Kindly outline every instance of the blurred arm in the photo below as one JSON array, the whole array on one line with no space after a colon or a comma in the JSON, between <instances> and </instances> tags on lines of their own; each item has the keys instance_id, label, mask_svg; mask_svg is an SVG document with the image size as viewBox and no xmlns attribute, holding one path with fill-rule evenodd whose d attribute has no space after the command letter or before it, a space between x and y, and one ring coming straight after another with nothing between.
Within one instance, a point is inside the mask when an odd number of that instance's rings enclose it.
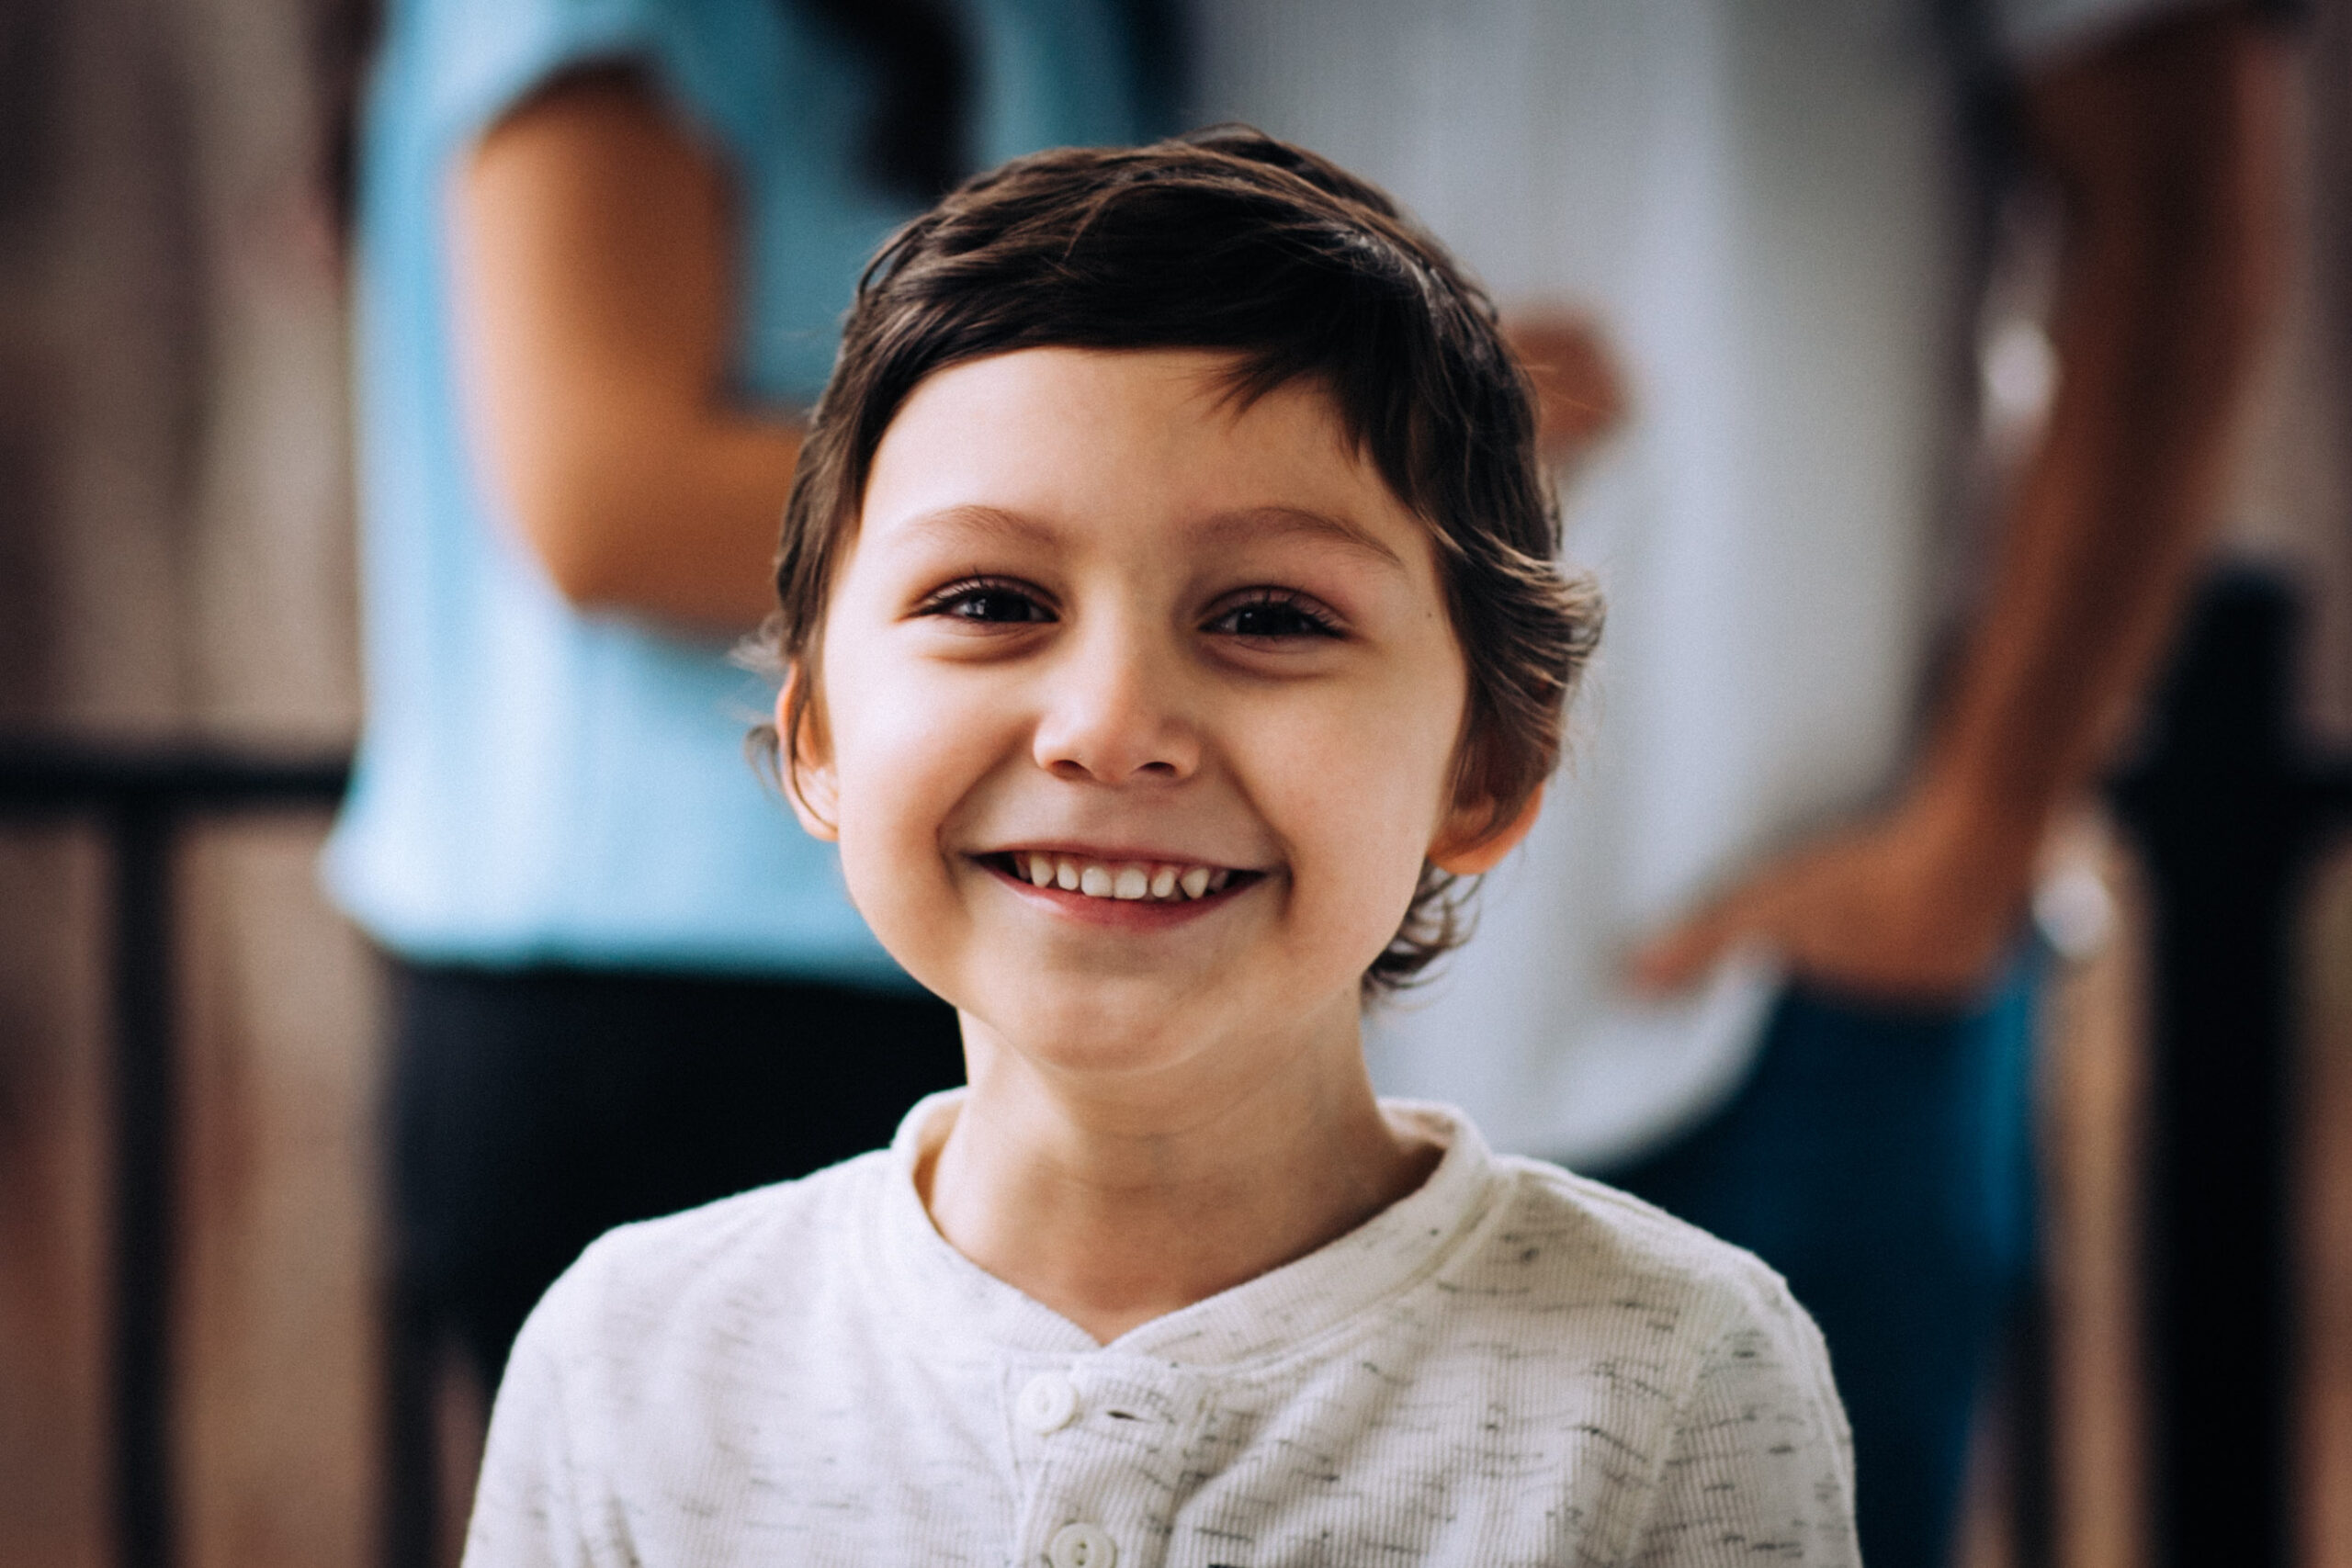
<instances>
[{"instance_id":1,"label":"blurred arm","mask_svg":"<svg viewBox=\"0 0 2352 1568\"><path fill-rule=\"evenodd\" d=\"M2052 333L2063 374L2045 441L2023 481L2003 539L1991 597L1927 768L1926 785L1973 802L1973 815L2008 844L2010 860L2029 859L2056 800L2086 784L2108 755L2164 647L2221 501L2234 412L2273 306L2283 245L2282 125L2284 47L2260 24L2225 11L2174 22L2031 83L2025 105L2028 140L2064 197L2067 238Z\"/></svg>"},{"instance_id":2,"label":"blurred arm","mask_svg":"<svg viewBox=\"0 0 2352 1568\"><path fill-rule=\"evenodd\" d=\"M665 114L650 92L619 73L570 77L527 102L486 133L454 181L455 277L469 407L486 474L560 592L578 607L632 614L708 634L752 628L773 605L772 558L800 440L792 423L745 415L726 401L731 270L727 176L715 160Z\"/></svg>"},{"instance_id":3,"label":"blurred arm","mask_svg":"<svg viewBox=\"0 0 2352 1568\"><path fill-rule=\"evenodd\" d=\"M2220 501L2235 412L2276 295L2285 229L2281 161L2286 45L2267 27L2233 10L2206 10L2148 26L2087 56L2044 72L2027 85L2023 131L2064 200L2064 248L2053 329L2062 378L2046 434L2024 476L2004 531L1989 596L1913 787L1889 815L1781 861L1655 943L1636 960L1636 978L1659 987L1695 979L1728 944L1753 938L1777 948L1798 973L1844 989L1896 998L1960 995L1982 982L2009 940L2027 898L2035 851L2056 807L2096 775L2161 654Z\"/></svg>"}]
</instances>

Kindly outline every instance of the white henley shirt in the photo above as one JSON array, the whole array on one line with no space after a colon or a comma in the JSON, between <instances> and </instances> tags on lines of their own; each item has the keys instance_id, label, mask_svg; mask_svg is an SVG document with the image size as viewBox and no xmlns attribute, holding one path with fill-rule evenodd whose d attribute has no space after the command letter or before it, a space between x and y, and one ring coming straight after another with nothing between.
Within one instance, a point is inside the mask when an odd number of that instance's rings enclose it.
<instances>
[{"instance_id":1,"label":"white henley shirt","mask_svg":"<svg viewBox=\"0 0 2352 1568\"><path fill-rule=\"evenodd\" d=\"M961 1091L919 1104L891 1147L808 1178L611 1233L552 1288L522 1333L498 1397L465 1561L469 1568L729 1568L740 1564L1046 1564L1049 1568L1272 1568L1278 1564L1853 1564L1850 1445L1818 1334L1777 1276L1751 1257L1609 1188L1532 1160L1495 1156L1456 1111L1391 1101L1386 1113L1447 1147L1425 1186L1351 1233L1302 1258L1103 1344L957 1254L932 1226L912 1182L919 1151L944 1137Z\"/></svg>"}]
</instances>

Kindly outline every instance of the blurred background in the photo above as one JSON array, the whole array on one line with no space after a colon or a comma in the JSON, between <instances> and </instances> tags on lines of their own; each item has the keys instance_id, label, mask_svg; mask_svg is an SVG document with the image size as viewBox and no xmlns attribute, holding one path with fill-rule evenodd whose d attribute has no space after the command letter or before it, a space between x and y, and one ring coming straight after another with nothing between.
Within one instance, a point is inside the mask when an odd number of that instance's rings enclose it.
<instances>
[{"instance_id":1,"label":"blurred background","mask_svg":"<svg viewBox=\"0 0 2352 1568\"><path fill-rule=\"evenodd\" d=\"M96 1568L156 1546L184 1564L267 1568L383 1562L392 1394L379 1309L387 1252L379 1214L381 975L368 944L322 899L314 866L361 709L347 354L346 124L371 19L351 0L11 0L0 9L0 1568ZM2162 1133L2151 1055L2165 976L2153 936L2164 896L2133 838L2089 801L2062 835L2075 902L2042 911L2064 942L2039 1062L2047 1328L1981 1426L1962 1561L2120 1568L2165 1561L2162 1375L2146 1325L2167 1308L2146 1241ZM2288 158L2296 220L2285 300L2265 343L2214 559L2291 593L2302 614L2274 683L2312 798L2341 807L2352 740L2352 0L2313 0L2300 24ZM2299 835L2267 886L2289 911L2289 963L2269 988L2283 1024L2277 1231L2290 1308L2279 1322L2292 1562L2352 1566L2352 840L2322 828ZM1279 130L1286 45L1198 14L1168 44L1189 51L1187 122L1244 113ZM1448 228L1446 148L1396 149L1426 178L1402 194L1478 268L1532 299L1542 268ZM1986 329L1985 396L2035 400L2033 343ZM1425 91L1447 90L1449 6L1414 11ZM459 1481L472 1416L458 1398L435 1406ZM2269 697L2228 687L2247 712Z\"/></svg>"}]
</instances>

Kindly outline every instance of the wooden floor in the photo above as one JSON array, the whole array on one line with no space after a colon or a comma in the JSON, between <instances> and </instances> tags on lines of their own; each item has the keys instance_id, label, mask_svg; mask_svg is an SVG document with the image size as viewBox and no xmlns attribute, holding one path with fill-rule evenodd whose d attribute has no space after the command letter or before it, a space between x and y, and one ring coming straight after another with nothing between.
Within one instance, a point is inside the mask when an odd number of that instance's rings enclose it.
<instances>
[{"instance_id":1,"label":"wooden floor","mask_svg":"<svg viewBox=\"0 0 2352 1568\"><path fill-rule=\"evenodd\" d=\"M320 906L311 882L318 825L281 822L205 833L185 857L185 1039L188 1098L181 1452L187 1568L346 1568L369 1562L374 1502L375 1353L368 1307L377 1247L372 1213L375 974L364 948ZM74 833L0 833L0 1568L97 1568L106 1562L100 1410L101 976L102 865L95 844ZM2138 952L2127 918L2120 935L2055 988L2046 1072L2055 1291L2062 1562L2068 1568L2134 1568L2143 1561L2130 1176L2139 1134ZM2305 1157L2309 1249L2304 1506L2308 1568L2352 1568L2352 853L2319 880L2310 923ZM1965 1568L1993 1568L2008 1561L1999 1531L1999 1444L1986 1438Z\"/></svg>"}]
</instances>

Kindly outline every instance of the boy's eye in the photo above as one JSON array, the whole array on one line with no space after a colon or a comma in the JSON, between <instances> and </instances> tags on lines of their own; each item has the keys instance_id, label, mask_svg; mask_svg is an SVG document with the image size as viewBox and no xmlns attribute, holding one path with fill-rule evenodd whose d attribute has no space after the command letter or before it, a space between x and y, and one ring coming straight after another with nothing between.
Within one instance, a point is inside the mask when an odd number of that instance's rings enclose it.
<instances>
[{"instance_id":1,"label":"boy's eye","mask_svg":"<svg viewBox=\"0 0 2352 1568\"><path fill-rule=\"evenodd\" d=\"M917 613L956 621L994 625L1038 623L1053 620L1052 613L1033 591L1017 582L987 579L974 579L953 583L931 595Z\"/></svg>"},{"instance_id":2,"label":"boy's eye","mask_svg":"<svg viewBox=\"0 0 2352 1568\"><path fill-rule=\"evenodd\" d=\"M1344 633L1331 614L1304 596L1285 590L1259 590L1219 612L1208 624L1209 631L1254 639L1287 639L1302 637L1338 638Z\"/></svg>"}]
</instances>

